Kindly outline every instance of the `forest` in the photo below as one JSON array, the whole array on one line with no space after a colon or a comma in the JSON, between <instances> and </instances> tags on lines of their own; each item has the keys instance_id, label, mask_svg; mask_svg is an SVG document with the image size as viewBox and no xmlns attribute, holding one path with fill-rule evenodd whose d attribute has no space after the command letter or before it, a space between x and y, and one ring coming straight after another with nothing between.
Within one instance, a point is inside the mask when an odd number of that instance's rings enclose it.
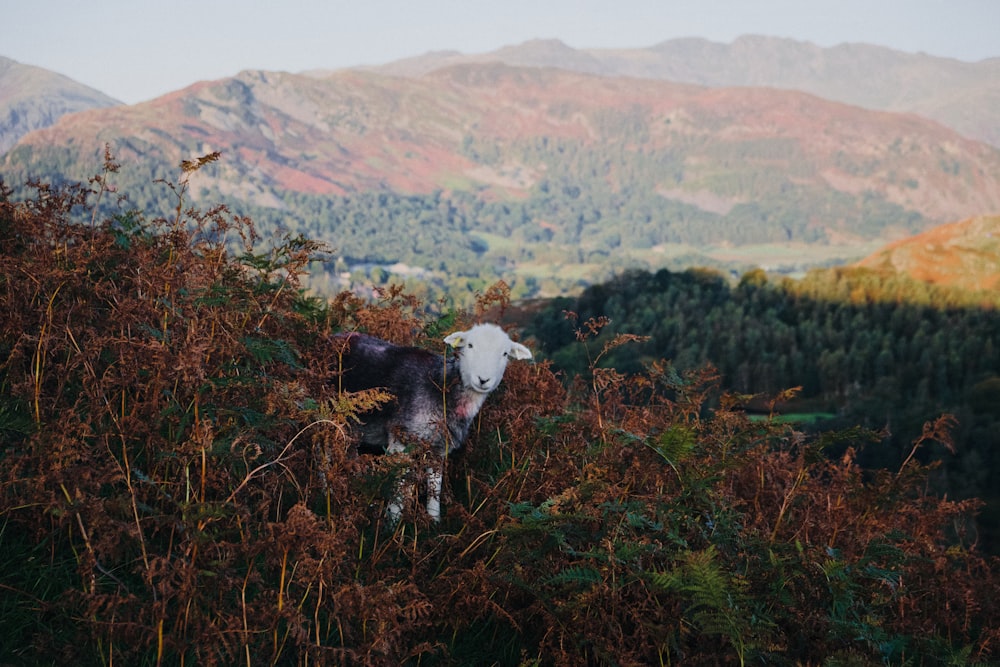
<instances>
[{"instance_id":1,"label":"forest","mask_svg":"<svg viewBox=\"0 0 1000 667\"><path fill-rule=\"evenodd\" d=\"M678 370L689 371L709 364L719 371L723 388L744 396L749 412L761 411L764 398L794 388L796 394L781 406L781 411L802 415L814 431L856 425L883 432L879 442L859 453L858 461L869 467L898 468L925 423L948 413L957 420L953 452L939 446L919 453L923 460L941 462L934 479L939 492L958 498L978 497L987 503L979 522L983 547L995 553L1000 550L1000 355L1000 301L994 291L971 291L937 286L894 273L881 273L861 267L813 270L804 278L770 280L762 270L749 271L736 284L715 270L695 269L677 272L628 271L609 282L587 288L577 299L556 299L535 316L526 333L535 337L556 367L570 377L586 373L590 360L574 338L574 321L565 319L567 310L583 320L602 316L610 320L599 341L625 332L648 337L644 342L609 353L602 362L625 373L637 373L653 359L666 358Z\"/></svg>"},{"instance_id":2,"label":"forest","mask_svg":"<svg viewBox=\"0 0 1000 667\"><path fill-rule=\"evenodd\" d=\"M465 448L447 463L441 523L430 522L415 497L396 526L383 518L397 481L425 451L416 443L405 453L379 457L360 454L349 432L373 397L339 392L334 334L351 329L443 352L443 336L474 321L506 319L512 307L510 288L500 280L479 293L470 308L432 308L396 285L375 290L372 300L347 292L321 300L301 285L321 246L299 234L261 245L253 220L219 205L203 210L188 205L190 176L218 159L215 154L181 165L167 215L130 209L112 185L120 167L111 157L88 184L62 187L36 182L25 199L0 186L0 419L0 663L99 665L747 665L909 665L990 664L1000 659L999 562L981 549L974 519L981 501L941 496L929 484L940 468L923 454L956 445L956 421L948 414L930 418L908 445L910 455L891 467L863 467L860 458L884 441L884 431L859 424L811 431L779 414L790 389L751 399L688 352L689 341L660 359L643 337L597 315L569 323L546 310L525 344L553 346L552 361L513 364L477 418ZM751 274L735 289L708 272L633 274L585 293L576 308L625 313L634 295L654 307L656 295L672 293L682 302L771 310L793 324L792 304L830 313L830 332L840 328L831 308L807 291L791 296ZM900 387L918 397L959 396L962 383L949 374L974 360L961 356L946 361L947 386ZM852 396L822 368L808 391L836 403ZM705 314L676 324L678 340L711 342L702 324ZM934 325L983 327L991 315L984 308L978 324L957 305ZM587 362L572 379L554 364L581 359ZM893 318L894 310L860 299L856 307ZM745 406L751 400L771 409L754 416Z\"/></svg>"},{"instance_id":3,"label":"forest","mask_svg":"<svg viewBox=\"0 0 1000 667\"><path fill-rule=\"evenodd\" d=\"M469 306L476 291L503 277L517 298L571 294L629 268L680 267L696 263L723 268L698 251L722 241L736 246L771 243L830 244L832 228L866 239L878 238L890 228L907 234L925 229L932 221L870 192L852 194L825 189L797 178L816 168L790 146L762 141L713 148L712 159L693 172L683 147L671 152L642 148L649 128L641 124L624 132L628 146L563 138L540 138L503 141L466 135L460 152L477 165L504 174L521 165L511 179L524 185L507 190L458 176L431 192L397 192L387 186L340 195L303 193L254 177L248 192L225 183L224 174L247 167L228 154L193 179L189 200L207 205L220 203L253 219L264 241L292 233L326 243L332 252L312 265L310 287L330 297L342 289L388 278L370 271L400 263L426 271L418 282L401 275L391 277L431 301L444 296ZM144 157L116 177L116 184L133 205L150 215L170 215L170 197L164 182L172 166L162 161L163 147L129 136L115 147ZM17 191L30 177L54 184L87 180L97 155L80 157L71 146L17 146L7 157L9 185ZM723 211L707 210L664 190L665 186L700 188L726 204ZM679 257L664 256L658 250L673 243L691 247ZM783 169L770 164L770 158L787 153L795 157L792 167ZM866 166L847 162L835 166L849 174L860 173ZM602 120L611 126L627 125L627 114ZM737 264L726 267L740 272L752 267ZM801 269L791 257L788 270Z\"/></svg>"}]
</instances>

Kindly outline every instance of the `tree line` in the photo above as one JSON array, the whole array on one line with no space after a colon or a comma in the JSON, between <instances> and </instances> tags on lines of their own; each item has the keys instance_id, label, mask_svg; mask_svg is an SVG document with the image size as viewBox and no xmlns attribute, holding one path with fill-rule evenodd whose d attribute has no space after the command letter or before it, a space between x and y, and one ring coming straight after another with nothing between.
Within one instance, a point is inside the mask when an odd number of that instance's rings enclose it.
<instances>
[{"instance_id":1,"label":"tree line","mask_svg":"<svg viewBox=\"0 0 1000 667\"><path fill-rule=\"evenodd\" d=\"M536 315L530 329L554 364L570 378L586 373L593 350L578 344L573 329L590 318L607 317L611 322L601 334L606 341L623 332L649 337L644 343L612 349L601 362L624 372L639 372L654 359L666 359L680 371L709 364L718 369L726 390L746 396L747 409L768 410L768 398L797 387L796 398L781 408L787 412L810 413L813 430L856 424L883 432L882 442L863 451L858 459L870 467L895 468L907 457L924 424L946 412L957 417L954 454L939 446L917 453L925 459L942 458L938 489L954 497L977 496L988 502L980 520L984 538L996 549L1000 502L1000 337L1000 315L995 294L937 287L900 276L853 268L814 270L803 279L771 281L762 270L749 271L736 283L711 270L626 272L609 282L588 288L577 298L557 299ZM578 323L566 319L566 311L577 314Z\"/></svg>"}]
</instances>

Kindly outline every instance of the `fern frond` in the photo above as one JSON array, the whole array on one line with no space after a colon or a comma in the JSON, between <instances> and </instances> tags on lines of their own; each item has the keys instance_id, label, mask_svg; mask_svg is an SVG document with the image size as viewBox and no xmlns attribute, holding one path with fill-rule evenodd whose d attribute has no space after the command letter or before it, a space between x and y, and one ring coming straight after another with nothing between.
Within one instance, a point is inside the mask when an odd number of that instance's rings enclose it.
<instances>
[{"instance_id":1,"label":"fern frond","mask_svg":"<svg viewBox=\"0 0 1000 667\"><path fill-rule=\"evenodd\" d=\"M182 160L181 165L182 173L186 174L196 171L206 165L215 162L221 158L221 152L216 151L206 155L198 157L193 160Z\"/></svg>"},{"instance_id":2,"label":"fern frond","mask_svg":"<svg viewBox=\"0 0 1000 667\"><path fill-rule=\"evenodd\" d=\"M545 583L549 585L572 584L580 585L588 588L593 586L602 582L603 578L600 572L595 568L583 566L571 566L554 575L545 579Z\"/></svg>"},{"instance_id":3,"label":"fern frond","mask_svg":"<svg viewBox=\"0 0 1000 667\"><path fill-rule=\"evenodd\" d=\"M725 637L737 652L743 665L748 642L749 621L745 618L738 581L725 572L717 561L717 550L711 545L704 550L688 552L681 564L672 571L650 573L650 579L653 584L665 591L678 593L689 602L685 614L690 622L703 633Z\"/></svg>"},{"instance_id":4,"label":"fern frond","mask_svg":"<svg viewBox=\"0 0 1000 667\"><path fill-rule=\"evenodd\" d=\"M661 433L655 444L648 445L669 463L673 464L681 462L688 457L697 445L696 433L691 427L676 423Z\"/></svg>"},{"instance_id":5,"label":"fern frond","mask_svg":"<svg viewBox=\"0 0 1000 667\"><path fill-rule=\"evenodd\" d=\"M242 339L243 344L253 360L258 364L267 364L276 361L292 368L300 367L297 351L293 345L285 340L254 336L247 336Z\"/></svg>"}]
</instances>

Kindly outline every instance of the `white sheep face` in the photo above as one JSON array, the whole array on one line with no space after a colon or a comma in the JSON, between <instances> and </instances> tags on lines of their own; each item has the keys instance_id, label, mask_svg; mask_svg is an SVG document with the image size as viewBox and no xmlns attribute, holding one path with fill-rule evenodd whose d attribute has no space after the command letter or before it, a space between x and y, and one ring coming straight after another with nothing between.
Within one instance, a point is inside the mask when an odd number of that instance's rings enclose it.
<instances>
[{"instance_id":1,"label":"white sheep face","mask_svg":"<svg viewBox=\"0 0 1000 667\"><path fill-rule=\"evenodd\" d=\"M470 390L487 395L499 385L509 360L532 359L532 354L525 346L512 341L500 327L492 324L478 324L467 331L454 333L446 337L443 341L458 351L459 367L463 385Z\"/></svg>"}]
</instances>

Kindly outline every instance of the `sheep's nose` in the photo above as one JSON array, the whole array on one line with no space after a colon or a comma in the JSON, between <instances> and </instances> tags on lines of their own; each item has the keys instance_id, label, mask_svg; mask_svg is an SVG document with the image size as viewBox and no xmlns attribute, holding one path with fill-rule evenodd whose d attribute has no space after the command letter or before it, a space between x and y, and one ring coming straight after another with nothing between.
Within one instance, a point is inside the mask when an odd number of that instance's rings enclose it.
<instances>
[{"instance_id":1,"label":"sheep's nose","mask_svg":"<svg viewBox=\"0 0 1000 667\"><path fill-rule=\"evenodd\" d=\"M477 376L481 386L485 387L486 386L487 386L490 380L489 378L484 379L480 376Z\"/></svg>"}]
</instances>

